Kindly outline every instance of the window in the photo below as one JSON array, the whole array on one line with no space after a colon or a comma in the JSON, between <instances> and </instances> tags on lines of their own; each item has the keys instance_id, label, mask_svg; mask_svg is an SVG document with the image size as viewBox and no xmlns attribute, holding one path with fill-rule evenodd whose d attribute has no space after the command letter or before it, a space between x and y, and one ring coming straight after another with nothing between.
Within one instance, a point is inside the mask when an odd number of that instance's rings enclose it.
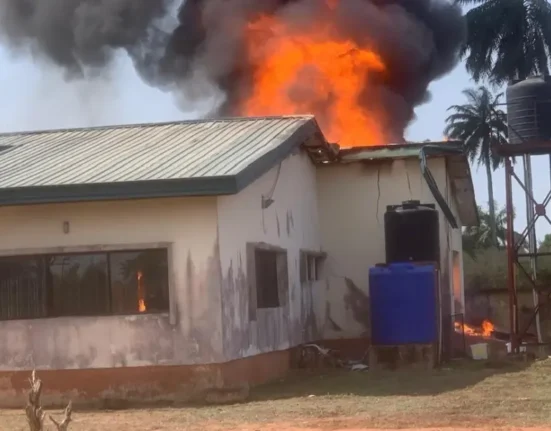
<instances>
[{"instance_id":1,"label":"window","mask_svg":"<svg viewBox=\"0 0 551 431\"><path fill-rule=\"evenodd\" d=\"M256 295L256 302L257 308L276 308L282 306L286 301L286 297L288 293L288 284L287 253L283 250L272 250L264 248L256 248L254 256L255 265Z\"/></svg>"},{"instance_id":2,"label":"window","mask_svg":"<svg viewBox=\"0 0 551 431\"><path fill-rule=\"evenodd\" d=\"M167 311L169 303L168 292L168 269L167 252L164 248L134 251L120 251L103 253L24 256L0 258L0 320L69 316L85 316L119 314L129 314Z\"/></svg>"},{"instance_id":3,"label":"window","mask_svg":"<svg viewBox=\"0 0 551 431\"><path fill-rule=\"evenodd\" d=\"M325 258L325 254L320 252L306 251L301 251L301 283L302 283L320 280L321 278L322 269Z\"/></svg>"}]
</instances>

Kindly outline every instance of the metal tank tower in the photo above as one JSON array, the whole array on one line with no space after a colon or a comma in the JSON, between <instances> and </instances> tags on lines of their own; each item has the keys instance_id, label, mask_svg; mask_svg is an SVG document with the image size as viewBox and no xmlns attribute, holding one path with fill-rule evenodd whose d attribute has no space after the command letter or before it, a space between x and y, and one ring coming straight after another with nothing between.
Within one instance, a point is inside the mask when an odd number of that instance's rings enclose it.
<instances>
[{"instance_id":1,"label":"metal tank tower","mask_svg":"<svg viewBox=\"0 0 551 431\"><path fill-rule=\"evenodd\" d=\"M534 323L537 331L538 343L542 342L540 326L540 308L551 300L551 286L545 286L537 279L538 259L545 256L551 256L551 252L539 252L536 236L535 223L543 217L551 224L551 219L547 214L547 207L551 199L551 76L536 76L516 81L507 86L506 97L509 145L501 145L496 148L497 153L504 157L506 177L507 247L507 284L509 295L510 330L512 351L517 352L530 326ZM517 274L523 273L533 286L534 311L528 323L520 328L517 294ZM542 201L536 201L533 193L532 180L531 157L537 155L549 155L549 167L544 174L538 173L538 183L544 180L549 182L549 191ZM515 235L513 195L513 182L517 182L525 196L527 225L519 235ZM523 162L522 178L515 172L517 158L522 158Z\"/></svg>"}]
</instances>

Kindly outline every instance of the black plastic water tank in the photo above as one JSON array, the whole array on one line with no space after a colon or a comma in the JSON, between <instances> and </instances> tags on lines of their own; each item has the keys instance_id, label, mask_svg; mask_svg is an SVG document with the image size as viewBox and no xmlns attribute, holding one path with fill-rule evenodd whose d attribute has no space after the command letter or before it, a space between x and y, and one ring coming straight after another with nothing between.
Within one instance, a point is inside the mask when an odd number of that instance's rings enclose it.
<instances>
[{"instance_id":1,"label":"black plastic water tank","mask_svg":"<svg viewBox=\"0 0 551 431\"><path fill-rule=\"evenodd\" d=\"M417 262L440 262L439 216L434 204L422 204L418 201L407 201L399 205L388 206L384 218L386 261L388 263Z\"/></svg>"},{"instance_id":2,"label":"black plastic water tank","mask_svg":"<svg viewBox=\"0 0 551 431\"><path fill-rule=\"evenodd\" d=\"M544 141L551 140L551 77L548 75L531 77L514 83L508 87L506 92L507 106L507 116L509 128L509 144L518 144L533 141Z\"/></svg>"}]
</instances>

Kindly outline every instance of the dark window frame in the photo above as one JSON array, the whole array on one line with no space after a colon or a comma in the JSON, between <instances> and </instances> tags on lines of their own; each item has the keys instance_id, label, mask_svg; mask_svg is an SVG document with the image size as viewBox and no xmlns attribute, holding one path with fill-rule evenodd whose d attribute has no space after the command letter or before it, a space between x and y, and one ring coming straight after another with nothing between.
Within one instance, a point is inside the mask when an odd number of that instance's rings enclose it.
<instances>
[{"instance_id":1,"label":"dark window frame","mask_svg":"<svg viewBox=\"0 0 551 431\"><path fill-rule=\"evenodd\" d=\"M319 281L323 279L325 261L327 256L326 252L315 251L302 249L304 250L300 250L300 279L301 283L309 283Z\"/></svg>"},{"instance_id":2,"label":"dark window frame","mask_svg":"<svg viewBox=\"0 0 551 431\"><path fill-rule=\"evenodd\" d=\"M247 269L249 284L249 320L255 322L258 310L268 310L281 308L287 305L289 300L289 273L288 250L283 248L264 243L247 243ZM275 283L277 287L277 304L269 304L272 306L265 306L265 304L259 303L259 277L257 273L257 252L264 253L271 253L275 256L276 274L277 274Z\"/></svg>"},{"instance_id":3,"label":"dark window frame","mask_svg":"<svg viewBox=\"0 0 551 431\"><path fill-rule=\"evenodd\" d=\"M44 295L43 302L40 306L45 310L41 316L23 317L3 318L0 312L0 322L4 321L19 320L31 320L61 318L133 316L138 315L165 314L170 313L171 292L170 265L170 250L168 246L162 247L145 247L137 247L105 249L92 249L88 250L84 249L76 251L54 250L50 252L21 254L0 255L0 262L12 259L17 259L34 260L40 263L40 267L43 273L41 283L44 284L42 295ZM47 259L62 256L101 256L105 257L106 281L107 297L108 301L105 307L108 311L104 313L89 313L79 314L79 312L58 314L52 309L48 309L48 299L46 295L47 286L44 280L44 272L47 265ZM161 309L147 309L141 313L136 306L136 311L113 312L113 289L111 256L117 254L151 252L164 252L164 261L166 265L165 284L163 288L157 289L166 300Z\"/></svg>"}]
</instances>

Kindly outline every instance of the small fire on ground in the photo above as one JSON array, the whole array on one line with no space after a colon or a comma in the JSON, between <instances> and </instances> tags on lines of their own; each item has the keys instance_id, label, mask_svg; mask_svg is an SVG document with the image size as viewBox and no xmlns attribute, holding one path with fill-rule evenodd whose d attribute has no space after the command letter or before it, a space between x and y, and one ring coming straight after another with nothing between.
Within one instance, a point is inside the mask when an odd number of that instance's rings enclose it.
<instances>
[{"instance_id":1,"label":"small fire on ground","mask_svg":"<svg viewBox=\"0 0 551 431\"><path fill-rule=\"evenodd\" d=\"M462 324L459 322L455 322L454 326L456 332L463 333L467 335L487 337L491 337L493 332L495 331L495 326L488 320L484 320L481 326L477 327L466 324Z\"/></svg>"}]
</instances>

